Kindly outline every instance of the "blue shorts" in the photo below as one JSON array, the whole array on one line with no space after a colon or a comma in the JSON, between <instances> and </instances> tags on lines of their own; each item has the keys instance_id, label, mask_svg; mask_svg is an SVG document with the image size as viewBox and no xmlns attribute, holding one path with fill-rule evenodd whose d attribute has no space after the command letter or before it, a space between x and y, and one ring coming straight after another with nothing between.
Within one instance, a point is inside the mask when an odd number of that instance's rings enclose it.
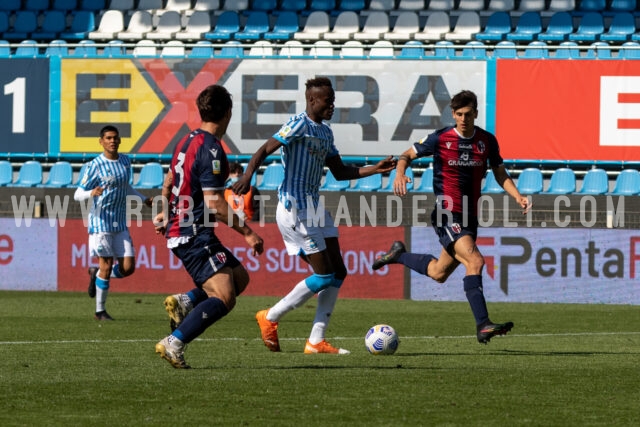
<instances>
[{"instance_id":1,"label":"blue shorts","mask_svg":"<svg viewBox=\"0 0 640 427\"><path fill-rule=\"evenodd\" d=\"M440 224L438 224L437 209L434 209L431 215L431 219L432 225L436 233L443 248L453 257L455 257L455 253L453 249L453 244L460 238L465 235L470 235L475 242L477 236L478 222L476 217L467 217L467 226L463 226L464 220L463 215L458 213L451 213L451 222L449 222L449 218L446 214L441 215Z\"/></svg>"},{"instance_id":2,"label":"blue shorts","mask_svg":"<svg viewBox=\"0 0 640 427\"><path fill-rule=\"evenodd\" d=\"M234 268L241 264L234 255L226 248L222 244L216 236L211 231L205 231L196 235L187 242L172 249L172 251L182 262L186 270L193 280L196 286L200 288L208 279L215 275L218 271L224 267L229 267Z\"/></svg>"}]
</instances>

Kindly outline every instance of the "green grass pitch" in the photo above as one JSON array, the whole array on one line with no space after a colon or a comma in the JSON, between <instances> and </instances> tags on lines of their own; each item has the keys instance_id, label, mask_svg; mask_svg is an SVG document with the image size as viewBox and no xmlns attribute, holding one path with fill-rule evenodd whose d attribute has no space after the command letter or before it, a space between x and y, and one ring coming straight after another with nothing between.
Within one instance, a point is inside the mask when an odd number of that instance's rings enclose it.
<instances>
[{"instance_id":1,"label":"green grass pitch","mask_svg":"<svg viewBox=\"0 0 640 427\"><path fill-rule=\"evenodd\" d=\"M187 347L186 358L192 370L176 370L154 353L154 344L168 333L168 320L162 306L164 295L111 293L107 308L116 322L98 322L92 319L94 301L79 293L0 292L0 425L7 426L138 426L142 425L201 426L629 426L640 425L640 307L634 306L536 304L488 304L493 321L515 321L514 330L505 337L496 337L487 345L477 344L472 316L466 303L339 299L327 336L332 343L351 350L350 356L302 354L315 309L315 300L287 315L280 323L282 353L272 353L262 344L254 317L255 312L276 302L275 298L240 297L236 309ZM371 356L362 344L368 327L385 322L396 328L401 340L398 352L391 356Z\"/></svg>"}]
</instances>

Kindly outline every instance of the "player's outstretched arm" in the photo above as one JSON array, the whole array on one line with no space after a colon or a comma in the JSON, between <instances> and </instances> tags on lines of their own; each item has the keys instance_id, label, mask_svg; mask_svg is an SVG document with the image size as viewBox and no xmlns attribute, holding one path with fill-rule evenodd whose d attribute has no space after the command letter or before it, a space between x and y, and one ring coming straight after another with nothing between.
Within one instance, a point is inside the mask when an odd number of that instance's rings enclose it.
<instances>
[{"instance_id":1,"label":"player's outstretched arm","mask_svg":"<svg viewBox=\"0 0 640 427\"><path fill-rule=\"evenodd\" d=\"M413 148L409 148L399 156L397 163L396 170L396 176L393 183L393 190L395 195L402 196L406 195L407 191L407 185L412 179L406 176L406 170L409 166L413 160L417 158L417 154Z\"/></svg>"},{"instance_id":2,"label":"player's outstretched arm","mask_svg":"<svg viewBox=\"0 0 640 427\"><path fill-rule=\"evenodd\" d=\"M344 180L357 179L376 174L388 172L394 169L396 165L396 161L391 155L383 159L374 165L370 166L358 167L348 166L343 163L342 158L338 155L327 158L326 164L329 168L336 179L337 180Z\"/></svg>"},{"instance_id":3,"label":"player's outstretched arm","mask_svg":"<svg viewBox=\"0 0 640 427\"><path fill-rule=\"evenodd\" d=\"M271 137L258 149L251 158L242 177L232 185L231 189L236 194L245 194L250 190L251 184L251 178L255 172L264 161L266 157L274 152L283 145L281 142L272 137Z\"/></svg>"}]
</instances>

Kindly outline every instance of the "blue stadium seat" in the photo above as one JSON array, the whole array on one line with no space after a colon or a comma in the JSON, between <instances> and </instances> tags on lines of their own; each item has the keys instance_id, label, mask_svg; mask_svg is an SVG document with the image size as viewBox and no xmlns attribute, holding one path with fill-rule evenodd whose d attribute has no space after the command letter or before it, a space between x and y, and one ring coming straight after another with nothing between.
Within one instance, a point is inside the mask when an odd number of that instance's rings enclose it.
<instances>
[{"instance_id":1,"label":"blue stadium seat","mask_svg":"<svg viewBox=\"0 0 640 427\"><path fill-rule=\"evenodd\" d=\"M338 13L342 11L352 11L360 13L362 11L367 10L367 5L365 0L340 0L339 6Z\"/></svg>"},{"instance_id":2,"label":"blue stadium seat","mask_svg":"<svg viewBox=\"0 0 640 427\"><path fill-rule=\"evenodd\" d=\"M399 57L401 58L414 59L421 58L425 56L425 50L424 46L421 41L413 40L405 42L401 50Z\"/></svg>"},{"instance_id":3,"label":"blue stadium seat","mask_svg":"<svg viewBox=\"0 0 640 427\"><path fill-rule=\"evenodd\" d=\"M397 173L395 168L390 173L387 183L382 189L382 191L386 191L393 192L393 183ZM407 190L412 190L414 187L415 181L413 169L409 166L405 171L405 175L412 180L406 186Z\"/></svg>"},{"instance_id":4,"label":"blue stadium seat","mask_svg":"<svg viewBox=\"0 0 640 427\"><path fill-rule=\"evenodd\" d=\"M247 13L251 13L255 11L260 11L264 12L269 13L276 10L278 6L278 0L252 0L251 8Z\"/></svg>"},{"instance_id":5,"label":"blue stadium seat","mask_svg":"<svg viewBox=\"0 0 640 427\"><path fill-rule=\"evenodd\" d=\"M107 0L80 0L79 8L80 10L89 11L96 13L99 13L107 9Z\"/></svg>"},{"instance_id":6,"label":"blue stadium seat","mask_svg":"<svg viewBox=\"0 0 640 427\"><path fill-rule=\"evenodd\" d=\"M21 41L29 38L31 33L36 31L38 27L37 16L37 12L29 10L18 10L15 14L11 30L4 33L3 38L10 41Z\"/></svg>"},{"instance_id":7,"label":"blue stadium seat","mask_svg":"<svg viewBox=\"0 0 640 427\"><path fill-rule=\"evenodd\" d=\"M611 194L616 195L636 195L640 193L640 174L637 170L633 169L625 169L621 171L616 180L614 188Z\"/></svg>"},{"instance_id":8,"label":"blue stadium seat","mask_svg":"<svg viewBox=\"0 0 640 427\"><path fill-rule=\"evenodd\" d=\"M9 41L5 40L0 40L0 58L9 58L11 55L11 50Z\"/></svg>"},{"instance_id":9,"label":"blue stadium seat","mask_svg":"<svg viewBox=\"0 0 640 427\"><path fill-rule=\"evenodd\" d=\"M512 59L518 57L515 43L512 41L502 41L497 43L494 50L493 54L495 58L501 58Z\"/></svg>"},{"instance_id":10,"label":"blue stadium seat","mask_svg":"<svg viewBox=\"0 0 640 427\"><path fill-rule=\"evenodd\" d=\"M203 40L199 40L192 48L188 55L191 58L212 58L214 55L214 49L212 43L209 41Z\"/></svg>"},{"instance_id":11,"label":"blue stadium seat","mask_svg":"<svg viewBox=\"0 0 640 427\"><path fill-rule=\"evenodd\" d=\"M337 9L337 0L310 0L309 8L302 11L302 15L305 16L311 15L310 14L315 11L321 11L330 14Z\"/></svg>"},{"instance_id":12,"label":"blue stadium seat","mask_svg":"<svg viewBox=\"0 0 640 427\"><path fill-rule=\"evenodd\" d=\"M484 183L481 190L482 193L495 194L500 193L504 193L504 189L499 185L496 179L492 169L489 169L485 177Z\"/></svg>"},{"instance_id":13,"label":"blue stadium seat","mask_svg":"<svg viewBox=\"0 0 640 427\"><path fill-rule=\"evenodd\" d=\"M98 52L97 49L96 42L92 40L81 40L75 48L71 56L76 57L83 57L83 58L96 56Z\"/></svg>"},{"instance_id":14,"label":"blue stadium seat","mask_svg":"<svg viewBox=\"0 0 640 427\"><path fill-rule=\"evenodd\" d=\"M382 188L382 174L375 174L373 175L358 179L355 181L355 185L348 190L352 191L363 191L361 192L377 191Z\"/></svg>"},{"instance_id":15,"label":"blue stadium seat","mask_svg":"<svg viewBox=\"0 0 640 427\"><path fill-rule=\"evenodd\" d=\"M543 179L541 170L537 168L525 168L521 173L517 181L517 187L521 194L537 194L543 191Z\"/></svg>"},{"instance_id":16,"label":"blue stadium seat","mask_svg":"<svg viewBox=\"0 0 640 427\"><path fill-rule=\"evenodd\" d=\"M547 48L547 44L542 41L533 41L528 44L524 51L523 58L534 59L540 59L549 57L549 52Z\"/></svg>"},{"instance_id":17,"label":"blue stadium seat","mask_svg":"<svg viewBox=\"0 0 640 427\"><path fill-rule=\"evenodd\" d=\"M108 44L104 47L101 56L109 58L115 58L122 57L126 55L126 48L122 40L112 40L107 43Z\"/></svg>"},{"instance_id":18,"label":"blue stadium seat","mask_svg":"<svg viewBox=\"0 0 640 427\"><path fill-rule=\"evenodd\" d=\"M49 9L49 0L25 0L24 7L25 10L30 10L34 11L38 13L42 13L44 11Z\"/></svg>"},{"instance_id":19,"label":"blue stadium seat","mask_svg":"<svg viewBox=\"0 0 640 427\"><path fill-rule=\"evenodd\" d=\"M221 49L219 56L226 57L243 57L244 53L244 50L239 41L227 41Z\"/></svg>"},{"instance_id":20,"label":"blue stadium seat","mask_svg":"<svg viewBox=\"0 0 640 427\"><path fill-rule=\"evenodd\" d=\"M135 185L136 188L161 188L164 180L164 172L161 164L157 162L150 162L143 165L138 180Z\"/></svg>"},{"instance_id":21,"label":"blue stadium seat","mask_svg":"<svg viewBox=\"0 0 640 427\"><path fill-rule=\"evenodd\" d=\"M636 30L634 16L628 12L622 12L614 14L608 30L600 35L600 40L607 42L624 42L630 40L631 36Z\"/></svg>"},{"instance_id":22,"label":"blue stadium seat","mask_svg":"<svg viewBox=\"0 0 640 427\"><path fill-rule=\"evenodd\" d=\"M514 31L506 35L506 40L521 42L528 42L536 40L538 36L542 31L542 24L540 12L530 11L521 15Z\"/></svg>"},{"instance_id":23,"label":"blue stadium seat","mask_svg":"<svg viewBox=\"0 0 640 427\"><path fill-rule=\"evenodd\" d=\"M234 11L224 11L218 18L213 31L204 34L204 39L220 42L231 40L234 34L240 30L240 22L238 13Z\"/></svg>"},{"instance_id":24,"label":"blue stadium seat","mask_svg":"<svg viewBox=\"0 0 640 427\"><path fill-rule=\"evenodd\" d=\"M577 12L600 12L605 10L607 6L607 0L580 0L578 8L577 7Z\"/></svg>"},{"instance_id":25,"label":"blue stadium seat","mask_svg":"<svg viewBox=\"0 0 640 427\"><path fill-rule=\"evenodd\" d=\"M272 31L264 32L263 38L267 40L284 41L292 39L295 32L299 31L298 15L294 12L290 11L283 11L278 16Z\"/></svg>"},{"instance_id":26,"label":"blue stadium seat","mask_svg":"<svg viewBox=\"0 0 640 427\"><path fill-rule=\"evenodd\" d=\"M0 160L0 186L6 186L11 184L13 179L13 171L12 166L10 162L5 160Z\"/></svg>"},{"instance_id":27,"label":"blue stadium seat","mask_svg":"<svg viewBox=\"0 0 640 427\"><path fill-rule=\"evenodd\" d=\"M13 185L23 187L34 187L42 183L42 167L39 161L30 160L32 161L27 161L21 166L19 170L19 174L17 180Z\"/></svg>"},{"instance_id":28,"label":"blue stadium seat","mask_svg":"<svg viewBox=\"0 0 640 427\"><path fill-rule=\"evenodd\" d=\"M3 0L0 4L0 10L2 10L12 12L21 9L21 0Z\"/></svg>"},{"instance_id":29,"label":"blue stadium seat","mask_svg":"<svg viewBox=\"0 0 640 427\"><path fill-rule=\"evenodd\" d=\"M546 30L538 35L538 40L542 41L559 42L566 40L573 31L574 30L572 16L567 11L561 11L553 14L551 17Z\"/></svg>"},{"instance_id":30,"label":"blue stadium seat","mask_svg":"<svg viewBox=\"0 0 640 427\"><path fill-rule=\"evenodd\" d=\"M268 165L263 174L261 182L258 187L259 190L277 190L279 185L281 184L284 179L284 168L281 163L275 162L269 165Z\"/></svg>"},{"instance_id":31,"label":"blue stadium seat","mask_svg":"<svg viewBox=\"0 0 640 427\"><path fill-rule=\"evenodd\" d=\"M10 24L9 20L10 12L0 10L0 35L10 30Z\"/></svg>"},{"instance_id":32,"label":"blue stadium seat","mask_svg":"<svg viewBox=\"0 0 640 427\"><path fill-rule=\"evenodd\" d=\"M55 39L65 30L67 25L66 18L66 12L54 10L45 11L42 24L36 31L32 33L31 38L38 40L51 40Z\"/></svg>"},{"instance_id":33,"label":"blue stadium seat","mask_svg":"<svg viewBox=\"0 0 640 427\"><path fill-rule=\"evenodd\" d=\"M455 57L454 43L450 41L446 40L442 40L435 43L434 57L439 58L446 58Z\"/></svg>"},{"instance_id":34,"label":"blue stadium seat","mask_svg":"<svg viewBox=\"0 0 640 427\"><path fill-rule=\"evenodd\" d=\"M592 43L586 53L585 57L592 59L612 59L612 51L608 43L600 41L601 42L596 42Z\"/></svg>"},{"instance_id":35,"label":"blue stadium seat","mask_svg":"<svg viewBox=\"0 0 640 427\"><path fill-rule=\"evenodd\" d=\"M81 167L80 171L79 171L77 179L74 183L75 186L79 185L87 168L88 163L84 163Z\"/></svg>"},{"instance_id":36,"label":"blue stadium seat","mask_svg":"<svg viewBox=\"0 0 640 427\"><path fill-rule=\"evenodd\" d=\"M416 191L428 193L433 193L433 168L429 167L423 171L421 176L419 188L418 186Z\"/></svg>"},{"instance_id":37,"label":"blue stadium seat","mask_svg":"<svg viewBox=\"0 0 640 427\"><path fill-rule=\"evenodd\" d=\"M572 193L576 191L576 180L575 173L572 169L568 168L559 168L552 174L549 189L548 187L547 193L552 194L568 194Z\"/></svg>"},{"instance_id":38,"label":"blue stadium seat","mask_svg":"<svg viewBox=\"0 0 640 427\"><path fill-rule=\"evenodd\" d=\"M284 11L289 11L297 13L301 13L307 6L307 0L282 0L279 10Z\"/></svg>"},{"instance_id":39,"label":"blue stadium seat","mask_svg":"<svg viewBox=\"0 0 640 427\"><path fill-rule=\"evenodd\" d=\"M350 180L337 180L329 169L325 175L325 180L321 187L321 190L332 191L343 191L349 188L351 183Z\"/></svg>"},{"instance_id":40,"label":"blue stadium seat","mask_svg":"<svg viewBox=\"0 0 640 427\"><path fill-rule=\"evenodd\" d=\"M607 193L609 189L608 176L605 170L600 168L590 169L584 176L582 186L579 192L580 194L584 194L599 195Z\"/></svg>"},{"instance_id":41,"label":"blue stadium seat","mask_svg":"<svg viewBox=\"0 0 640 427\"><path fill-rule=\"evenodd\" d=\"M74 13L71 25L68 31L66 31L60 34L60 38L68 40L83 40L88 38L88 34L96 29L95 24L95 17L93 11L81 10Z\"/></svg>"},{"instance_id":42,"label":"blue stadium seat","mask_svg":"<svg viewBox=\"0 0 640 427\"><path fill-rule=\"evenodd\" d=\"M53 0L52 2L51 9L54 10L59 10L69 12L69 11L73 11L77 9L77 0Z\"/></svg>"},{"instance_id":43,"label":"blue stadium seat","mask_svg":"<svg viewBox=\"0 0 640 427\"><path fill-rule=\"evenodd\" d=\"M629 12L633 13L636 9L636 0L612 0L608 9L610 13Z\"/></svg>"},{"instance_id":44,"label":"blue stadium seat","mask_svg":"<svg viewBox=\"0 0 640 427\"><path fill-rule=\"evenodd\" d=\"M474 39L481 41L497 42L505 39L505 36L512 31L512 27L510 13L503 11L498 11L490 15L484 27L484 30L476 34Z\"/></svg>"},{"instance_id":45,"label":"blue stadium seat","mask_svg":"<svg viewBox=\"0 0 640 427\"><path fill-rule=\"evenodd\" d=\"M640 59L640 43L632 41L623 43L618 53L618 58L623 59Z\"/></svg>"},{"instance_id":46,"label":"blue stadium seat","mask_svg":"<svg viewBox=\"0 0 640 427\"><path fill-rule=\"evenodd\" d=\"M270 28L269 23L269 18L266 12L258 11L254 11L249 14L247 21L243 29L234 34L234 39L239 40L258 41L264 33L268 32Z\"/></svg>"},{"instance_id":47,"label":"blue stadium seat","mask_svg":"<svg viewBox=\"0 0 640 427\"><path fill-rule=\"evenodd\" d=\"M45 56L49 57L53 56L60 57L64 57L68 56L68 46L66 41L62 40L52 40L49 44L45 50Z\"/></svg>"},{"instance_id":48,"label":"blue stadium seat","mask_svg":"<svg viewBox=\"0 0 640 427\"><path fill-rule=\"evenodd\" d=\"M36 41L32 40L22 40L17 47L15 52L14 57L35 57L39 56L39 49Z\"/></svg>"},{"instance_id":49,"label":"blue stadium seat","mask_svg":"<svg viewBox=\"0 0 640 427\"><path fill-rule=\"evenodd\" d=\"M486 46L480 41L470 41L465 44L465 46L462 51L462 57L468 58L479 59L486 59Z\"/></svg>"},{"instance_id":50,"label":"blue stadium seat","mask_svg":"<svg viewBox=\"0 0 640 427\"><path fill-rule=\"evenodd\" d=\"M72 185L73 175L73 171L72 167L70 163L66 161L58 161L50 169L47 181L39 186L46 187L53 187L57 188L64 187L68 187Z\"/></svg>"},{"instance_id":51,"label":"blue stadium seat","mask_svg":"<svg viewBox=\"0 0 640 427\"><path fill-rule=\"evenodd\" d=\"M581 57L581 53L576 42L570 41L564 41L559 44L556 48L554 58L563 59L575 59Z\"/></svg>"},{"instance_id":52,"label":"blue stadium seat","mask_svg":"<svg viewBox=\"0 0 640 427\"><path fill-rule=\"evenodd\" d=\"M603 16L597 12L587 12L581 19L577 30L568 36L569 40L579 42L595 42L604 31L604 23Z\"/></svg>"}]
</instances>

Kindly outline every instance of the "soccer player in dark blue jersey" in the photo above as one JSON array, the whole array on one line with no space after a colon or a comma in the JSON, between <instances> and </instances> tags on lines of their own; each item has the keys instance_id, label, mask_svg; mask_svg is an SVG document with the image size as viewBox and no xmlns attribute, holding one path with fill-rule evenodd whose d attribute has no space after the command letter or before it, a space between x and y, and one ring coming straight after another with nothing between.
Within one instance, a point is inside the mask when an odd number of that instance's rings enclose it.
<instances>
[{"instance_id":1,"label":"soccer player in dark blue jersey","mask_svg":"<svg viewBox=\"0 0 640 427\"><path fill-rule=\"evenodd\" d=\"M163 186L163 211L154 218L157 233L164 233L167 239L167 245L181 261L197 287L187 293L169 296L165 300L165 307L170 316L173 332L156 344L155 351L175 368L189 368L184 358L184 348L210 326L230 312L235 305L237 296L245 289L249 282L249 274L236 257L220 241L214 232L216 220L222 222L244 236L246 242L256 255L263 253L263 240L229 208L224 196L225 184L229 174L229 164L221 142L230 121L232 112L232 99L228 91L220 85L211 85L202 91L197 98L197 105L202 121L201 127L189 133L176 145L170 167ZM168 207L168 218L164 215Z\"/></svg>"},{"instance_id":2,"label":"soccer player in dark blue jersey","mask_svg":"<svg viewBox=\"0 0 640 427\"><path fill-rule=\"evenodd\" d=\"M531 206L529 199L520 193L504 167L497 140L494 135L474 124L478 114L477 97L473 92L464 90L454 96L450 104L455 125L438 130L416 143L399 157L393 187L395 195L404 196L407 191L406 184L411 181L404 173L413 159L433 155L433 182L434 192L437 197L436 208L432 213L431 220L442 247L439 258L429 254L407 253L403 242L395 241L389 251L376 259L372 269L377 270L388 264L400 263L420 274L424 274L443 284L458 265L463 264L467 272L463 280L464 290L476 321L478 342L486 344L494 335L504 335L513 328L513 322L496 324L490 321L482 287L482 272L485 262L476 244L478 221L477 203L480 197L481 181L488 167L492 168L497 181L527 213Z\"/></svg>"}]
</instances>

